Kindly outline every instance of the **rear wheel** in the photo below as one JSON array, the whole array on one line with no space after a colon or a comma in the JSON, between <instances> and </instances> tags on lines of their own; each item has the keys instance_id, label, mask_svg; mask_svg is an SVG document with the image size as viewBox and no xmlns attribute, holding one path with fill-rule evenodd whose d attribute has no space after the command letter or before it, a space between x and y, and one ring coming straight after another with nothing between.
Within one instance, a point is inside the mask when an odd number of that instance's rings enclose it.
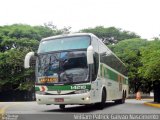
<instances>
[{"instance_id":1,"label":"rear wheel","mask_svg":"<svg viewBox=\"0 0 160 120\"><path fill-rule=\"evenodd\" d=\"M126 98L124 93L123 91L122 99L116 100L115 101L116 104L121 104L125 103L125 98Z\"/></svg>"},{"instance_id":2,"label":"rear wheel","mask_svg":"<svg viewBox=\"0 0 160 120\"><path fill-rule=\"evenodd\" d=\"M105 107L106 97L106 93L104 89L102 92L101 101L102 102L98 103L95 104L96 108L101 110Z\"/></svg>"},{"instance_id":3,"label":"rear wheel","mask_svg":"<svg viewBox=\"0 0 160 120\"><path fill-rule=\"evenodd\" d=\"M60 110L61 109L65 109L65 105L61 104L63 105L59 105Z\"/></svg>"}]
</instances>

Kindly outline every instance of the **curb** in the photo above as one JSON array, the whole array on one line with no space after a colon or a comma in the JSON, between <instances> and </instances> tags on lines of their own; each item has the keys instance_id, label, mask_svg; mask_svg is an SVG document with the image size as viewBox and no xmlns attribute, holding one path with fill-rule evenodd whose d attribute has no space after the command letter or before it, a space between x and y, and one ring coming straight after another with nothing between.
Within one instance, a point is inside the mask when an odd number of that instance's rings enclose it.
<instances>
[{"instance_id":1,"label":"curb","mask_svg":"<svg viewBox=\"0 0 160 120\"><path fill-rule=\"evenodd\" d=\"M153 107L160 108L160 104L152 103L146 102L143 104L149 106Z\"/></svg>"}]
</instances>

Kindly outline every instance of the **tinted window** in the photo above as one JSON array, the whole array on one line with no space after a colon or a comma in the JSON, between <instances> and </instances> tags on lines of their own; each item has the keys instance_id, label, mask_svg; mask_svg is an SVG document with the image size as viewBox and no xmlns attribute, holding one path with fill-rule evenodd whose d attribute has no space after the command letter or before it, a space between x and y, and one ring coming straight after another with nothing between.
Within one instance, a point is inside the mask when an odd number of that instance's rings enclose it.
<instances>
[{"instance_id":1,"label":"tinted window","mask_svg":"<svg viewBox=\"0 0 160 120\"><path fill-rule=\"evenodd\" d=\"M107 50L106 46L101 43L100 44L99 48L100 50L100 57L101 63L103 63L114 69L120 73L124 75L126 75L126 68L122 62L108 49Z\"/></svg>"},{"instance_id":2,"label":"tinted window","mask_svg":"<svg viewBox=\"0 0 160 120\"><path fill-rule=\"evenodd\" d=\"M53 82L54 83L64 83L79 82L83 82L88 80L88 66L87 62L86 51L73 51L71 52L61 52L46 54L41 54L38 56L37 63L37 72L38 82L42 82L39 80L44 79L45 79L45 77L55 78L58 80ZM49 82L48 80L47 82Z\"/></svg>"},{"instance_id":3,"label":"tinted window","mask_svg":"<svg viewBox=\"0 0 160 120\"><path fill-rule=\"evenodd\" d=\"M99 44L97 38L93 37L92 40L92 42L91 43L94 49L94 53L95 51L94 56L94 64L93 75L94 77L92 78L96 79L98 73L99 63L99 53L98 55L99 51Z\"/></svg>"}]
</instances>

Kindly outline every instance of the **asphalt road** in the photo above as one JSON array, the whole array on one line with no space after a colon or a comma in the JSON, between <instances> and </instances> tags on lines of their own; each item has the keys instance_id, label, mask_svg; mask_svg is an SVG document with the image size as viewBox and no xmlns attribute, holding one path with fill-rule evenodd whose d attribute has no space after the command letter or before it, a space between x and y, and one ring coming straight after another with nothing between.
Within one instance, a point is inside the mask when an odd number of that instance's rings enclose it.
<instances>
[{"instance_id":1,"label":"asphalt road","mask_svg":"<svg viewBox=\"0 0 160 120\"><path fill-rule=\"evenodd\" d=\"M129 99L131 100L126 100L126 103L124 104L116 104L112 102L106 103L105 108L102 110L98 110L93 106L73 105L69 105L65 107L67 108L63 110L59 109L59 106L55 105L39 105L35 102L0 102L0 113L3 114L14 115L12 116L8 116L12 118L12 117L16 118L17 116L17 120L60 120L65 119L63 120L82 119L93 119L93 116L83 116L87 114L88 115L92 114L93 115L98 115L117 114L160 114L160 109L144 105L144 101L145 102L150 100L137 100ZM111 116L100 116L99 119L107 119ZM94 120L96 117L98 120L98 117L94 116ZM5 117L9 117L7 116L2 116ZM159 118L157 119L160 119L160 115ZM78 115L78 119L77 117Z\"/></svg>"}]
</instances>

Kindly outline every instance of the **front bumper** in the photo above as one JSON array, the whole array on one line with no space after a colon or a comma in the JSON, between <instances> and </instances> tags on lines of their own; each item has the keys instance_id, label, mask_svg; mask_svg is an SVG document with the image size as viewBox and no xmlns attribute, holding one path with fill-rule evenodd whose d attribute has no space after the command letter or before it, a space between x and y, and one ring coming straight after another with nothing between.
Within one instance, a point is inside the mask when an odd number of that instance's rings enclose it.
<instances>
[{"instance_id":1,"label":"front bumper","mask_svg":"<svg viewBox=\"0 0 160 120\"><path fill-rule=\"evenodd\" d=\"M91 101L90 92L86 92L88 93L79 94L65 95L44 95L36 94L36 100L38 104L91 104ZM57 98L61 98L65 100L62 102L56 102L55 100Z\"/></svg>"}]
</instances>

